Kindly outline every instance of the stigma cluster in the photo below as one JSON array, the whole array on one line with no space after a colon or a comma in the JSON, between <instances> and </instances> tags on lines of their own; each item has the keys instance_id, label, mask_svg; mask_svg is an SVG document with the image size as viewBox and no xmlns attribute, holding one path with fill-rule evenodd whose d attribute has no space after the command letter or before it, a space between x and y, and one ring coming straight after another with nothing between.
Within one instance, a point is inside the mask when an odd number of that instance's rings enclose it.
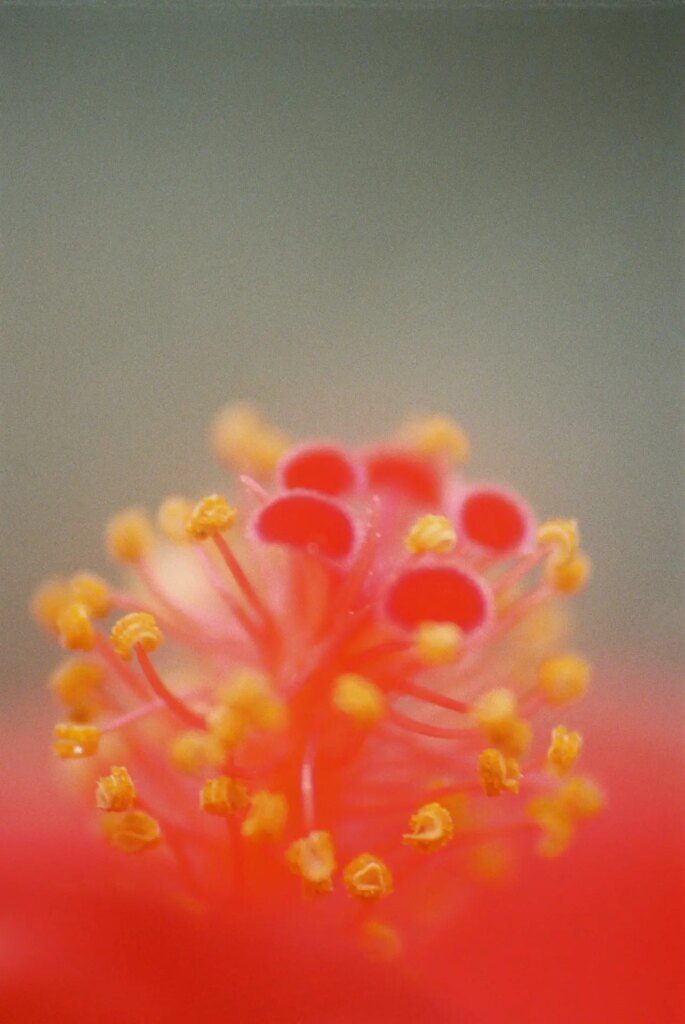
<instances>
[{"instance_id":1,"label":"stigma cluster","mask_svg":"<svg viewBox=\"0 0 685 1024\"><path fill-rule=\"evenodd\" d=\"M544 857L566 851L579 822L599 811L602 796L594 783L575 771L583 739L560 718L588 689L591 668L567 643L565 600L583 587L591 570L573 519L538 521L528 505L511 490L465 479L470 442L460 427L443 416L415 418L387 442L352 450L330 442L292 444L251 408L224 409L213 425L212 446L231 472L221 492L198 498L174 495L162 503L154 518L135 508L113 516L106 528L106 551L124 568L122 586L85 572L45 583L33 597L34 616L70 655L52 674L49 685L64 710L52 740L57 757L80 764L79 778L110 845L121 854L154 852L196 896L209 901L247 899L269 906L308 896L339 906L369 945L386 956L400 949L399 935L424 915L449 910L465 885L503 873L522 844L533 844Z\"/></svg>"}]
</instances>

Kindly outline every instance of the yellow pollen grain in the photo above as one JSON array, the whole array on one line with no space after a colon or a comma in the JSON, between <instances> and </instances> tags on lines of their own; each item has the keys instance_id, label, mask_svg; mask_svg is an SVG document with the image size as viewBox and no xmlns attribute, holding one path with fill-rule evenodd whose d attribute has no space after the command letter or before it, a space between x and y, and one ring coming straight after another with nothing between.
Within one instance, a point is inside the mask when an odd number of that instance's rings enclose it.
<instances>
[{"instance_id":1,"label":"yellow pollen grain","mask_svg":"<svg viewBox=\"0 0 685 1024\"><path fill-rule=\"evenodd\" d=\"M59 616L67 605L71 603L72 599L68 583L62 579L52 579L46 581L37 588L32 596L30 608L34 618L42 628L51 633L57 633Z\"/></svg>"},{"instance_id":2,"label":"yellow pollen grain","mask_svg":"<svg viewBox=\"0 0 685 1024\"><path fill-rule=\"evenodd\" d=\"M148 653L157 649L163 638L160 630L153 615L145 612L135 612L124 616L116 622L111 631L111 642L117 654L125 661L131 660L134 647L139 646Z\"/></svg>"},{"instance_id":3,"label":"yellow pollen grain","mask_svg":"<svg viewBox=\"0 0 685 1024\"><path fill-rule=\"evenodd\" d=\"M454 548L456 543L456 533L449 519L443 515L427 514L416 521L411 528L405 539L405 547L412 554L418 555L427 553L444 554L451 552Z\"/></svg>"},{"instance_id":4,"label":"yellow pollen grain","mask_svg":"<svg viewBox=\"0 0 685 1024\"><path fill-rule=\"evenodd\" d=\"M506 791L516 794L519 790L519 782L520 772L518 764L514 759L504 757L500 750L493 748L488 748L480 752L478 759L478 771L482 786L487 796L492 797L499 796L502 792Z\"/></svg>"},{"instance_id":5,"label":"yellow pollen grain","mask_svg":"<svg viewBox=\"0 0 685 1024\"><path fill-rule=\"evenodd\" d=\"M564 725L558 725L552 730L551 741L546 756L546 764L549 770L560 776L567 774L576 762L582 747L582 738L579 732L570 732Z\"/></svg>"},{"instance_id":6,"label":"yellow pollen grain","mask_svg":"<svg viewBox=\"0 0 685 1024\"><path fill-rule=\"evenodd\" d=\"M186 524L193 511L193 504L186 498L179 496L171 496L162 503L158 510L156 519L157 527L164 536L173 543L180 544L188 542L189 538L186 528Z\"/></svg>"},{"instance_id":7,"label":"yellow pollen grain","mask_svg":"<svg viewBox=\"0 0 685 1024\"><path fill-rule=\"evenodd\" d=\"M104 667L100 663L78 658L73 658L65 662L54 671L49 680L49 688L59 699L62 703L69 707L77 708L92 701L93 697L98 693L105 677Z\"/></svg>"},{"instance_id":8,"label":"yellow pollen grain","mask_svg":"<svg viewBox=\"0 0 685 1024\"><path fill-rule=\"evenodd\" d=\"M241 826L241 835L247 840L279 840L287 821L288 813L288 805L285 796L281 794L262 790L250 795L250 807L246 817Z\"/></svg>"},{"instance_id":9,"label":"yellow pollen grain","mask_svg":"<svg viewBox=\"0 0 685 1024\"><path fill-rule=\"evenodd\" d=\"M427 664L432 665L448 664L456 659L461 650L463 642L463 635L461 631L455 624L447 622L425 622L420 624L416 632L415 643L417 653L421 660Z\"/></svg>"},{"instance_id":10,"label":"yellow pollen grain","mask_svg":"<svg viewBox=\"0 0 685 1024\"><path fill-rule=\"evenodd\" d=\"M578 592L588 580L591 572L591 561L584 553L578 553L566 562L559 564L553 560L547 563L545 570L545 578L550 585L557 593L566 594L572 594Z\"/></svg>"},{"instance_id":11,"label":"yellow pollen grain","mask_svg":"<svg viewBox=\"0 0 685 1024\"><path fill-rule=\"evenodd\" d=\"M212 425L210 439L212 449L219 459L230 467L239 471L250 473L261 477L272 473L278 462L288 449L289 442L277 429L263 419L257 410L246 404L232 404L220 411Z\"/></svg>"},{"instance_id":12,"label":"yellow pollen grain","mask_svg":"<svg viewBox=\"0 0 685 1024\"><path fill-rule=\"evenodd\" d=\"M390 895L393 890L393 882L391 873L387 866L381 859L370 853L362 853L347 864L343 871L343 881L350 895L362 900L371 901Z\"/></svg>"},{"instance_id":13,"label":"yellow pollen grain","mask_svg":"<svg viewBox=\"0 0 685 1024\"><path fill-rule=\"evenodd\" d=\"M186 521L185 527L189 538L196 540L203 540L221 533L230 527L234 522L237 516L237 509L230 505L224 496L217 494L211 494L201 499L192 510Z\"/></svg>"},{"instance_id":14,"label":"yellow pollen grain","mask_svg":"<svg viewBox=\"0 0 685 1024\"><path fill-rule=\"evenodd\" d=\"M532 734L531 726L526 720L519 717L517 713L517 700L512 692L504 688L497 688L483 694L475 705L473 715L484 736L507 756L517 757L525 753L530 745Z\"/></svg>"},{"instance_id":15,"label":"yellow pollen grain","mask_svg":"<svg viewBox=\"0 0 685 1024\"><path fill-rule=\"evenodd\" d=\"M73 603L65 606L58 616L57 624L60 643L66 650L81 650L87 652L92 650L95 644L95 633L90 616L89 609L83 603Z\"/></svg>"},{"instance_id":16,"label":"yellow pollen grain","mask_svg":"<svg viewBox=\"0 0 685 1024\"><path fill-rule=\"evenodd\" d=\"M585 694L589 685L591 672L589 664L585 659L572 653L567 653L545 658L539 668L538 675L539 685L547 703L555 708L581 699Z\"/></svg>"},{"instance_id":17,"label":"yellow pollen grain","mask_svg":"<svg viewBox=\"0 0 685 1024\"><path fill-rule=\"evenodd\" d=\"M109 814L104 817L103 824L105 835L110 844L118 851L127 854L133 854L140 853L153 848L158 845L161 839L161 830L158 821L148 813L138 810L131 810L120 814Z\"/></svg>"},{"instance_id":18,"label":"yellow pollen grain","mask_svg":"<svg viewBox=\"0 0 685 1024\"><path fill-rule=\"evenodd\" d=\"M441 848L451 841L454 835L454 822L449 811L441 802L431 802L421 807L410 819L410 831L402 836L404 843L425 851L434 851Z\"/></svg>"},{"instance_id":19,"label":"yellow pollen grain","mask_svg":"<svg viewBox=\"0 0 685 1024\"><path fill-rule=\"evenodd\" d=\"M54 728L53 751L60 759L78 759L93 756L98 752L101 736L100 730L93 725L70 722L56 724Z\"/></svg>"},{"instance_id":20,"label":"yellow pollen grain","mask_svg":"<svg viewBox=\"0 0 685 1024\"><path fill-rule=\"evenodd\" d=\"M381 719L385 713L385 701L382 690L370 680L362 676L351 673L347 673L337 677L334 683L332 693L332 705L343 714L353 719L361 725L371 725Z\"/></svg>"},{"instance_id":21,"label":"yellow pollen grain","mask_svg":"<svg viewBox=\"0 0 685 1024\"><path fill-rule=\"evenodd\" d=\"M571 519L550 519L541 524L537 532L537 541L541 546L552 548L550 556L554 565L567 564L577 551L579 542L577 522Z\"/></svg>"},{"instance_id":22,"label":"yellow pollen grain","mask_svg":"<svg viewBox=\"0 0 685 1024\"><path fill-rule=\"evenodd\" d=\"M471 449L469 438L462 428L452 419L443 415L432 415L421 417L414 417L405 426L400 435L406 444L423 454L430 456L443 456L458 464L462 464L469 460Z\"/></svg>"},{"instance_id":23,"label":"yellow pollen grain","mask_svg":"<svg viewBox=\"0 0 685 1024\"><path fill-rule=\"evenodd\" d=\"M86 606L92 617L97 618L107 617L111 609L111 603L109 589L107 583L99 577L88 573L79 573L70 578L68 585L72 602L81 603Z\"/></svg>"},{"instance_id":24,"label":"yellow pollen grain","mask_svg":"<svg viewBox=\"0 0 685 1024\"><path fill-rule=\"evenodd\" d=\"M332 838L329 832L316 830L292 843L286 850L286 861L291 871L302 879L305 889L312 894L324 894L333 890L332 877L337 865Z\"/></svg>"},{"instance_id":25,"label":"yellow pollen grain","mask_svg":"<svg viewBox=\"0 0 685 1024\"><path fill-rule=\"evenodd\" d=\"M390 925L385 922L375 919L366 919L361 926L360 940L363 950L370 959L380 962L389 962L398 958L402 951L402 943L396 930Z\"/></svg>"},{"instance_id":26,"label":"yellow pollen grain","mask_svg":"<svg viewBox=\"0 0 685 1024\"><path fill-rule=\"evenodd\" d=\"M210 815L227 816L247 805L248 801L248 795L245 786L230 777L221 776L206 780L200 792L200 807Z\"/></svg>"},{"instance_id":27,"label":"yellow pollen grain","mask_svg":"<svg viewBox=\"0 0 685 1024\"><path fill-rule=\"evenodd\" d=\"M96 806L100 809L107 812L119 812L129 810L136 797L136 791L130 775L125 766L113 766L108 776L101 777L96 784Z\"/></svg>"},{"instance_id":28,"label":"yellow pollen grain","mask_svg":"<svg viewBox=\"0 0 685 1024\"><path fill-rule=\"evenodd\" d=\"M106 527L105 538L106 548L109 554L114 560L129 563L136 563L142 560L152 549L154 542L154 535L152 527L145 513L139 509L128 509L119 513L110 519Z\"/></svg>"},{"instance_id":29,"label":"yellow pollen grain","mask_svg":"<svg viewBox=\"0 0 685 1024\"><path fill-rule=\"evenodd\" d=\"M174 765L181 771L187 774L200 774L210 768L219 768L225 760L225 751L224 746L217 737L201 730L187 730L174 737L169 746L169 754Z\"/></svg>"}]
</instances>

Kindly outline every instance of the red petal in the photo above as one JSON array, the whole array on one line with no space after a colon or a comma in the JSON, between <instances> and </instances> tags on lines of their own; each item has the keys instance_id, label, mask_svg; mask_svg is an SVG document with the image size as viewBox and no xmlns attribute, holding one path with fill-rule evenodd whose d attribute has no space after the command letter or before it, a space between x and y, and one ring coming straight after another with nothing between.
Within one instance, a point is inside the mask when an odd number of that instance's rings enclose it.
<instances>
[{"instance_id":1,"label":"red petal","mask_svg":"<svg viewBox=\"0 0 685 1024\"><path fill-rule=\"evenodd\" d=\"M390 490L422 506L433 508L438 506L441 496L441 481L437 466L427 459L399 449L384 449L367 455L366 466L371 491Z\"/></svg>"},{"instance_id":2,"label":"red petal","mask_svg":"<svg viewBox=\"0 0 685 1024\"><path fill-rule=\"evenodd\" d=\"M270 502L259 511L255 521L255 529L259 538L268 543L283 544L297 548L309 549L332 558L343 558L351 552L355 538L354 524L348 512L334 501L311 492L293 491Z\"/></svg>"},{"instance_id":3,"label":"red petal","mask_svg":"<svg viewBox=\"0 0 685 1024\"><path fill-rule=\"evenodd\" d=\"M386 608L391 618L404 628L413 628L426 621L452 622L465 632L471 632L484 624L490 611L490 598L482 583L475 577L456 568L448 566L424 566L404 571L395 581L387 596Z\"/></svg>"},{"instance_id":4,"label":"red petal","mask_svg":"<svg viewBox=\"0 0 685 1024\"><path fill-rule=\"evenodd\" d=\"M353 490L357 481L357 474L353 464L344 451L332 445L302 446L285 458L280 467L281 481L287 489L306 489L333 496L343 494Z\"/></svg>"},{"instance_id":5,"label":"red petal","mask_svg":"<svg viewBox=\"0 0 685 1024\"><path fill-rule=\"evenodd\" d=\"M468 540L491 551L502 553L513 552L520 548L530 533L531 515L521 501L505 492L489 488L472 490L464 500L459 513L461 532Z\"/></svg>"}]
</instances>

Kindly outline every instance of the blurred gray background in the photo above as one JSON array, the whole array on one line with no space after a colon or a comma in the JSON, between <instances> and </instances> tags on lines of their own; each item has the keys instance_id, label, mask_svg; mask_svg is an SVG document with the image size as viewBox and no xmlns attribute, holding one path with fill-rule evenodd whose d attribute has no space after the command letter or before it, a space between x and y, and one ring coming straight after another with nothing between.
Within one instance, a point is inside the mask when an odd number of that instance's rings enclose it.
<instances>
[{"instance_id":1,"label":"blurred gray background","mask_svg":"<svg viewBox=\"0 0 685 1024\"><path fill-rule=\"evenodd\" d=\"M545 514L576 514L597 567L594 584L582 602L583 645L601 657L674 664L681 646L683 581L683 383L681 339L682 11L404 11L247 10L194 12L4 10L2 17L2 196L5 324L2 345L2 687L37 693L55 653L24 611L32 588L45 573L107 567L99 539L106 516L129 503L155 504L166 493L221 488L224 478L204 446L205 427L216 408L229 399L251 398L294 434L337 435L353 440L384 432L414 408L445 410L466 425L475 442L474 474L511 482Z\"/></svg>"}]
</instances>

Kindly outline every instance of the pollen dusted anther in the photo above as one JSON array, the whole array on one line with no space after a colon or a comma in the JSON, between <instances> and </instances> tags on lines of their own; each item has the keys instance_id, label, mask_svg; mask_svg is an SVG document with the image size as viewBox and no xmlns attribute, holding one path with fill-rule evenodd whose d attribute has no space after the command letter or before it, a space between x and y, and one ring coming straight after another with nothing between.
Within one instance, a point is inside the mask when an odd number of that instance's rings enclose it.
<instances>
[{"instance_id":1,"label":"pollen dusted anther","mask_svg":"<svg viewBox=\"0 0 685 1024\"><path fill-rule=\"evenodd\" d=\"M136 612L125 616L116 622L111 632L111 639L115 650L124 661L131 660L133 651L137 646L148 653L157 649L162 640L162 634L153 615L142 612Z\"/></svg>"},{"instance_id":2,"label":"pollen dusted anther","mask_svg":"<svg viewBox=\"0 0 685 1024\"><path fill-rule=\"evenodd\" d=\"M313 831L306 836L297 840L289 846L286 852L286 860L292 872L300 876L306 889L314 894L325 894L333 889L332 877L337 865L332 838L328 831Z\"/></svg>"},{"instance_id":3,"label":"pollen dusted anther","mask_svg":"<svg viewBox=\"0 0 685 1024\"><path fill-rule=\"evenodd\" d=\"M190 538L197 540L203 540L220 533L229 528L235 520L237 515L237 510L231 506L223 496L218 494L213 494L202 499L193 509L186 522L186 530Z\"/></svg>"},{"instance_id":4,"label":"pollen dusted anther","mask_svg":"<svg viewBox=\"0 0 685 1024\"><path fill-rule=\"evenodd\" d=\"M570 725L533 731L536 714L582 698L591 672L582 657L558 651L566 633L564 601L583 586L591 570L572 518L537 523L527 503L507 488L468 482L461 474L471 446L463 430L445 416L418 417L387 442L352 449L327 439L293 445L248 405L224 409L213 425L213 446L234 474L225 491L191 503L180 480L177 494L162 502L153 525L144 512L129 508L107 524L106 548L133 581L129 590L85 572L48 581L33 597L32 613L47 633L69 650L87 652L60 665L49 682L66 718L55 727L53 749L58 758L84 761L71 769L83 780L108 842L122 855L159 848L160 878L172 878L213 907L284 905L292 898L332 893L341 854L341 892L310 912L330 913L377 958L399 955L402 933L418 925L425 892L449 912L466 880L487 879L509 862L537 824L539 853L548 857L563 852L580 823L598 813L603 798L592 780L570 776L582 741ZM388 907L394 927L366 916L376 902L392 894Z\"/></svg>"},{"instance_id":5,"label":"pollen dusted anther","mask_svg":"<svg viewBox=\"0 0 685 1024\"><path fill-rule=\"evenodd\" d=\"M440 554L446 554L454 549L456 542L456 533L450 521L446 516L430 514L422 517L414 523L405 540L405 544L409 552L416 555L429 553Z\"/></svg>"},{"instance_id":6,"label":"pollen dusted anther","mask_svg":"<svg viewBox=\"0 0 685 1024\"><path fill-rule=\"evenodd\" d=\"M109 812L116 812L128 810L134 802L136 795L134 784L128 771L124 766L112 767L110 774L99 779L96 788L96 804L99 809Z\"/></svg>"},{"instance_id":7,"label":"pollen dusted anther","mask_svg":"<svg viewBox=\"0 0 685 1024\"><path fill-rule=\"evenodd\" d=\"M454 835L454 823L450 812L441 803L433 802L422 806L410 819L410 831L402 836L404 843L426 851L433 851L441 848L451 841Z\"/></svg>"},{"instance_id":8,"label":"pollen dusted anther","mask_svg":"<svg viewBox=\"0 0 685 1024\"><path fill-rule=\"evenodd\" d=\"M96 727L91 725L74 723L58 723L54 729L54 737L53 748L58 757L65 759L83 758L93 756L98 753L101 735L100 730Z\"/></svg>"},{"instance_id":9,"label":"pollen dusted anther","mask_svg":"<svg viewBox=\"0 0 685 1024\"><path fill-rule=\"evenodd\" d=\"M95 633L92 623L89 608L84 604L79 602L66 605L59 614L57 620L57 626L61 644L66 650L81 650L87 652L92 650L95 644Z\"/></svg>"},{"instance_id":10,"label":"pollen dusted anther","mask_svg":"<svg viewBox=\"0 0 685 1024\"><path fill-rule=\"evenodd\" d=\"M343 871L343 880L350 895L362 900L372 901L390 895L393 890L392 876L387 866L381 859L370 853L362 853L347 864Z\"/></svg>"}]
</instances>

